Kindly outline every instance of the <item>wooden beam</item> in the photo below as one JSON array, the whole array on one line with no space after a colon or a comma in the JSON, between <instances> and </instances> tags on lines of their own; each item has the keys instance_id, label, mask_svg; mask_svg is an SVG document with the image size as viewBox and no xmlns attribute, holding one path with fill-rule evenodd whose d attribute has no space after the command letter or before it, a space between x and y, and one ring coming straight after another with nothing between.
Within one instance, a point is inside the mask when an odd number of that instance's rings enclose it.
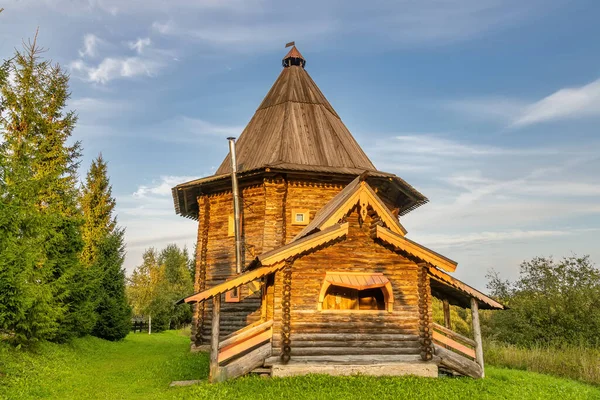
<instances>
[{"instance_id":1,"label":"wooden beam","mask_svg":"<svg viewBox=\"0 0 600 400\"><path fill-rule=\"evenodd\" d=\"M445 272L439 269L430 267L428 271L432 278L441 283L455 288L465 293L471 297L473 297L484 303L488 305L492 308L501 310L506 308L504 305L487 296L481 292L464 283Z\"/></svg>"},{"instance_id":2,"label":"wooden beam","mask_svg":"<svg viewBox=\"0 0 600 400\"><path fill-rule=\"evenodd\" d=\"M219 295L235 288L267 275L275 272L283 267L286 263L281 262L274 265L261 267L238 276L236 278L228 280L209 289L197 293L183 299L178 302L179 303L185 302L186 303L194 303L210 299L211 297Z\"/></svg>"},{"instance_id":3,"label":"wooden beam","mask_svg":"<svg viewBox=\"0 0 600 400\"><path fill-rule=\"evenodd\" d=\"M440 357L440 365L455 372L457 372L463 375L472 377L477 379L483 377L483 369L475 362L466 357L435 344L435 354Z\"/></svg>"},{"instance_id":4,"label":"wooden beam","mask_svg":"<svg viewBox=\"0 0 600 400\"><path fill-rule=\"evenodd\" d=\"M412 255L425 262L450 272L455 272L457 265L457 263L437 253L386 228L381 226L376 226L376 237L403 251Z\"/></svg>"},{"instance_id":5,"label":"wooden beam","mask_svg":"<svg viewBox=\"0 0 600 400\"><path fill-rule=\"evenodd\" d=\"M476 358L476 352L472 349L446 336L445 336L438 332L434 331L433 334L433 341L437 344L441 344L445 345L466 355L472 358Z\"/></svg>"},{"instance_id":6,"label":"wooden beam","mask_svg":"<svg viewBox=\"0 0 600 400\"><path fill-rule=\"evenodd\" d=\"M231 345L241 342L254 336L270 328L273 324L273 319L268 321L257 321L260 323L251 325L230 335L220 343L219 348L223 349Z\"/></svg>"},{"instance_id":7,"label":"wooden beam","mask_svg":"<svg viewBox=\"0 0 600 400\"><path fill-rule=\"evenodd\" d=\"M262 265L270 265L282 262L289 258L314 248L348 234L349 225L347 222L342 224L336 224L321 232L310 235L281 247L278 249L265 253L258 257Z\"/></svg>"},{"instance_id":8,"label":"wooden beam","mask_svg":"<svg viewBox=\"0 0 600 400\"><path fill-rule=\"evenodd\" d=\"M450 305L448 299L443 299L442 303L443 303L444 322L444 326L449 329L451 329L451 328Z\"/></svg>"},{"instance_id":9,"label":"wooden beam","mask_svg":"<svg viewBox=\"0 0 600 400\"><path fill-rule=\"evenodd\" d=\"M446 328L436 323L432 324L434 330L438 330L439 332L452 339L457 341L462 342L472 347L476 347L476 342L472 339Z\"/></svg>"},{"instance_id":10,"label":"wooden beam","mask_svg":"<svg viewBox=\"0 0 600 400\"><path fill-rule=\"evenodd\" d=\"M482 370L481 377L485 377L482 340L479 317L478 306L477 300L475 298L471 298L471 308L474 339L476 343L475 351L476 355L476 361L480 366Z\"/></svg>"},{"instance_id":11,"label":"wooden beam","mask_svg":"<svg viewBox=\"0 0 600 400\"><path fill-rule=\"evenodd\" d=\"M222 349L218 356L218 362L221 363L226 361L235 356L240 354L265 342L270 340L272 336L271 328L261 333L255 335L243 341L234 344Z\"/></svg>"},{"instance_id":12,"label":"wooden beam","mask_svg":"<svg viewBox=\"0 0 600 400\"><path fill-rule=\"evenodd\" d=\"M210 364L209 379L211 383L218 382L220 381L219 366L218 362L219 348L219 341L220 319L220 311L221 295L216 295L218 296L213 297L212 320L211 343Z\"/></svg>"}]
</instances>

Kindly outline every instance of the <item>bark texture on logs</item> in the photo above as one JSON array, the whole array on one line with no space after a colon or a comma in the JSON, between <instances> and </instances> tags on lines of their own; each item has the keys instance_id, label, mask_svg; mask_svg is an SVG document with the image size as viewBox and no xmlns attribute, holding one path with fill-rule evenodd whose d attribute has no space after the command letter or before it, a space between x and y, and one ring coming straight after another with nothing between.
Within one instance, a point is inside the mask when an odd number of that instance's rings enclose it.
<instances>
[{"instance_id":1,"label":"bark texture on logs","mask_svg":"<svg viewBox=\"0 0 600 400\"><path fill-rule=\"evenodd\" d=\"M286 262L286 265L282 271L283 279L282 306L281 342L281 359L283 363L287 363L290 359L291 355L291 324L290 326L291 315L290 311L291 307L292 275L292 266L291 262Z\"/></svg>"},{"instance_id":2,"label":"bark texture on logs","mask_svg":"<svg viewBox=\"0 0 600 400\"><path fill-rule=\"evenodd\" d=\"M419 267L419 278L418 282L419 300L419 326L421 346L421 358L425 361L431 360L433 356L432 335L432 321L431 292L427 266L422 263Z\"/></svg>"}]
</instances>

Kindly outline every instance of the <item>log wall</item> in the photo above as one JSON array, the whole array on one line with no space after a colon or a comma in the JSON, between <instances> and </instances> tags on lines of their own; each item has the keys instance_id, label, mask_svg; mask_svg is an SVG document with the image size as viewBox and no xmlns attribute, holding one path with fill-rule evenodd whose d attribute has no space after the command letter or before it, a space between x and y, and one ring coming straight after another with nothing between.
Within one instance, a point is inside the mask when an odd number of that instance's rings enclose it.
<instances>
[{"instance_id":1,"label":"log wall","mask_svg":"<svg viewBox=\"0 0 600 400\"><path fill-rule=\"evenodd\" d=\"M284 175L265 178L261 184L241 188L242 210L242 229L244 244L244 266L262 252L269 251L287 243L303 229L304 225L291 225L291 209L309 209L311 218L344 187L340 184L312 182L294 180L289 183ZM228 236L229 215L233 215L233 203L231 191L226 191L213 194L202 195L198 197L199 211L198 248L196 259L196 291L211 287L235 275L234 236ZM221 307L221 335L227 335L259 319L261 315L261 294L256 293L248 297L247 285L241 288L242 301L238 303L228 303L223 301ZM208 343L210 335L211 315L210 301L195 307L192 339L197 345ZM265 315L272 316L274 312L273 294L269 299Z\"/></svg>"},{"instance_id":2,"label":"log wall","mask_svg":"<svg viewBox=\"0 0 600 400\"><path fill-rule=\"evenodd\" d=\"M350 230L347 238L320 250L295 260L292 267L291 279L293 283L290 297L291 359L295 356L350 355L419 355L421 351L420 335L419 290L419 267L412 261L375 242L370 236L371 216L360 226L358 212L354 211L348 218ZM327 270L332 271L365 272L382 272L389 279L393 287L394 299L393 312L383 311L317 311L318 296ZM282 306L284 289L283 275L280 271L275 279L273 355L281 354L282 345L281 324L283 316Z\"/></svg>"},{"instance_id":3,"label":"log wall","mask_svg":"<svg viewBox=\"0 0 600 400\"><path fill-rule=\"evenodd\" d=\"M233 201L231 191L216 194L202 195L198 198L199 205L205 205L200 209L199 226L208 226L207 233L199 234L198 246L201 254L196 264L197 274L196 286L200 289L211 287L222 282L235 275L235 237L228 235L229 227L229 216L233 214ZM241 188L242 216L242 235L244 242L244 247L243 251L245 264L262 252L265 211L265 187L260 185ZM220 335L224 336L260 319L261 296L260 291L250 295L247 285L240 287L241 302L235 303L222 302L221 313ZM210 302L204 302L202 306L197 306L196 325L195 332L196 344L207 344L209 340L211 327L212 309ZM202 282L203 267L205 278ZM203 318L199 318L202 311Z\"/></svg>"}]
</instances>

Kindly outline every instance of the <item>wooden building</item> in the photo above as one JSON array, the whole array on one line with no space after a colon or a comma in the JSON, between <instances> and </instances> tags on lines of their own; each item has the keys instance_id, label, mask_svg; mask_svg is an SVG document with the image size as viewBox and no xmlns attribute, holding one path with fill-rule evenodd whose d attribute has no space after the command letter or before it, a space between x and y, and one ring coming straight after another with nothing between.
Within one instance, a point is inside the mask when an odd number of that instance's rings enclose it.
<instances>
[{"instance_id":1,"label":"wooden building","mask_svg":"<svg viewBox=\"0 0 600 400\"><path fill-rule=\"evenodd\" d=\"M484 376L478 309L503 309L502 305L450 275L458 267L455 262L409 239L400 221L402 216L427 202L427 198L399 177L376 169L304 68L306 62L295 46L283 59L283 70L234 146L241 208L240 216L241 272L236 270L236 240L231 152L214 175L178 185L172 189L176 213L198 221L195 293L181 301L195 304L192 337L193 346L211 349L211 381L218 381L243 375L257 368L267 368L274 377L308 373L396 375L407 374L437 376L439 368L479 378ZM472 340L449 330L449 304L472 309L475 336ZM446 327L432 322L432 297L443 299L446 316Z\"/></svg>"}]
</instances>

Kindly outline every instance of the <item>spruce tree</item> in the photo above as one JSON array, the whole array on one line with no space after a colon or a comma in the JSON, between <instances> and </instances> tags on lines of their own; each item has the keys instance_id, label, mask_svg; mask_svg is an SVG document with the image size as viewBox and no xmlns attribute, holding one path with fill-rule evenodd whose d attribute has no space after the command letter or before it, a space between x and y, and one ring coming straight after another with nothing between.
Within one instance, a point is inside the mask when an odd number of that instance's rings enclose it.
<instances>
[{"instance_id":1,"label":"spruce tree","mask_svg":"<svg viewBox=\"0 0 600 400\"><path fill-rule=\"evenodd\" d=\"M107 165L100 154L92 163L82 190L81 205L84 217L84 224L82 230L84 244L81 256L82 261L97 279L97 302L95 308L97 319L92 334L96 336L110 340L120 340L126 336L130 328L131 311L125 295L125 274L122 266L124 259L124 231L118 228L116 218L113 214L116 203L112 195L112 191L107 172Z\"/></svg>"},{"instance_id":2,"label":"spruce tree","mask_svg":"<svg viewBox=\"0 0 600 400\"><path fill-rule=\"evenodd\" d=\"M0 328L12 334L20 342L42 339L63 340L89 329L89 300L79 294L82 267L78 257L82 246L80 228L82 220L77 204L76 174L80 155L80 143L68 144L77 119L75 113L64 109L70 94L68 88L68 76L60 67L40 58L42 51L34 41L15 54L7 66L12 79L4 79L1 85L2 113L0 127L4 142L0 150L3 164L1 198L3 210L0 225L2 248L0 255Z\"/></svg>"}]
</instances>

